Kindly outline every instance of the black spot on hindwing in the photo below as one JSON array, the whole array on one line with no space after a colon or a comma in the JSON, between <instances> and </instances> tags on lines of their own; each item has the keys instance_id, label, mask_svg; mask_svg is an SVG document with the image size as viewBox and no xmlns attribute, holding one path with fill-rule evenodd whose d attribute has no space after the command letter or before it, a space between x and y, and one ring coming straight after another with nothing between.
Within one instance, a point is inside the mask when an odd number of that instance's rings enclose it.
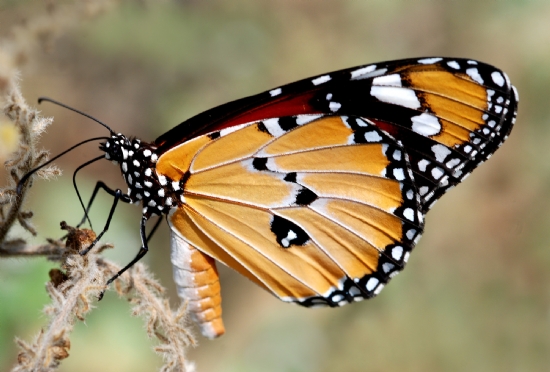
<instances>
[{"instance_id":1,"label":"black spot on hindwing","mask_svg":"<svg viewBox=\"0 0 550 372\"><path fill-rule=\"evenodd\" d=\"M286 175L284 178L285 181L295 183L297 182L297 173L295 172L291 172L287 174Z\"/></svg>"},{"instance_id":2,"label":"black spot on hindwing","mask_svg":"<svg viewBox=\"0 0 550 372\"><path fill-rule=\"evenodd\" d=\"M318 198L318 197L315 193L308 189L304 187L297 192L295 203L298 205L305 206L306 206L310 204Z\"/></svg>"},{"instance_id":3,"label":"black spot on hindwing","mask_svg":"<svg viewBox=\"0 0 550 372\"><path fill-rule=\"evenodd\" d=\"M309 236L303 229L294 223L284 218L275 215L272 220L271 225L271 231L276 235L276 239L280 246L284 248L288 248L292 245L296 245L301 246L305 244L309 240Z\"/></svg>"},{"instance_id":4,"label":"black spot on hindwing","mask_svg":"<svg viewBox=\"0 0 550 372\"><path fill-rule=\"evenodd\" d=\"M267 158L254 158L252 162L252 165L254 169L261 171L266 171L268 170L267 165Z\"/></svg>"}]
</instances>

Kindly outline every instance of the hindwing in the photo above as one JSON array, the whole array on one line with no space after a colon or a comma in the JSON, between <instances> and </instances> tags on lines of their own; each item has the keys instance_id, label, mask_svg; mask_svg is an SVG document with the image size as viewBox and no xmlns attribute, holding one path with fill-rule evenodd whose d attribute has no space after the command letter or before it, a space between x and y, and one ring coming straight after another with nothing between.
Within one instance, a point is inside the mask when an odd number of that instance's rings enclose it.
<instances>
[{"instance_id":1,"label":"hindwing","mask_svg":"<svg viewBox=\"0 0 550 372\"><path fill-rule=\"evenodd\" d=\"M322 115L301 115L292 117L273 118L237 126L208 134L196 140L204 145L198 150L193 141L176 147L159 159L157 169L161 171L170 159L178 159L192 147L195 154L182 176L185 200L169 219L172 227L191 245L240 272L284 300L308 306L323 304L334 306L371 297L378 293L388 281L402 269L423 230L423 214L406 152L400 143L369 121L358 117Z\"/></svg>"}]
</instances>

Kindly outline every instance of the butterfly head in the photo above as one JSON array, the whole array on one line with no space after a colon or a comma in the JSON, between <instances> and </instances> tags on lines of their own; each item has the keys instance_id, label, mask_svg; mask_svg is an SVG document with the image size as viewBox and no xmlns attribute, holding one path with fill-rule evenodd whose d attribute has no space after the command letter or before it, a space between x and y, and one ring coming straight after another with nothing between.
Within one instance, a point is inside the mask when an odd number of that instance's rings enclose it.
<instances>
[{"instance_id":1,"label":"butterfly head","mask_svg":"<svg viewBox=\"0 0 550 372\"><path fill-rule=\"evenodd\" d=\"M126 153L126 158L128 155L128 149L131 148L131 143L127 137L120 133L118 134L112 134L110 138L105 142L101 143L99 147L101 151L105 151L105 158L112 161L113 163L118 164L123 161L124 153Z\"/></svg>"}]
</instances>

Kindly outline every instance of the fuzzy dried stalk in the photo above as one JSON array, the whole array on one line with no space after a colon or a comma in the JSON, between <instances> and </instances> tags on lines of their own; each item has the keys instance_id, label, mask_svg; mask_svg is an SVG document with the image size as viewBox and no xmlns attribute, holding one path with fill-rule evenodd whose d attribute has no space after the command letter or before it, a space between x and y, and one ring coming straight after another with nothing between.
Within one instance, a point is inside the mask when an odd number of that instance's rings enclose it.
<instances>
[{"instance_id":1,"label":"fuzzy dried stalk","mask_svg":"<svg viewBox=\"0 0 550 372\"><path fill-rule=\"evenodd\" d=\"M9 184L0 189L0 256L10 256L41 255L51 250L55 251L55 247L51 245L29 248L24 240L20 238L8 239L8 232L16 221L31 234L36 235L36 231L30 222L33 213L29 211L23 211L22 208L26 193L32 182L32 179L27 180L17 195L16 188L18 183L25 174L45 161L48 156L48 152L36 148L39 137L54 119L44 118L39 115L37 110L27 104L19 88L17 77L17 58L10 53L14 48L4 47L10 43L4 42L0 51L0 106L4 114L18 130L20 134L18 148L5 163L6 170L9 175ZM36 175L43 178L49 178L59 175L60 171L54 167L48 167L38 171Z\"/></svg>"},{"instance_id":2,"label":"fuzzy dried stalk","mask_svg":"<svg viewBox=\"0 0 550 372\"><path fill-rule=\"evenodd\" d=\"M11 244L6 239L9 230L15 221L19 221L22 226L33 235L37 235L29 220L32 216L32 212L21 211L27 189L32 184L30 180L24 183L18 196L15 188L23 175L39 165L47 159L48 153L37 149L36 143L40 135L53 120L39 116L36 110L29 107L23 98L18 86L14 72L4 68L0 70L0 90L0 95L3 99L2 108L4 115L10 119L20 132L20 139L19 150L5 164L6 168L10 175L10 182L8 187L0 190L0 206L2 210L0 222L0 247L3 247L4 243ZM61 173L54 167L48 167L40 171L37 175L44 178L48 178Z\"/></svg>"},{"instance_id":3,"label":"fuzzy dried stalk","mask_svg":"<svg viewBox=\"0 0 550 372\"><path fill-rule=\"evenodd\" d=\"M15 339L22 350L18 356L18 362L11 372L34 371L54 372L61 361L69 356L70 336L76 320L84 321L85 317L93 308L92 304L98 297L99 293L105 289L103 284L120 270L120 266L102 258L99 254L104 248L113 248L109 245L96 246L85 257L77 253L89 246L96 236L92 230L72 228L62 223L62 228L69 231L66 245L58 241L51 241L50 252L60 259L63 271L55 269L50 272L51 281L46 284L46 289L53 302L44 309L50 320L48 326L39 332L31 343ZM185 305L174 311L170 308L168 300L163 297L165 290L152 276L142 264L137 264L134 268L124 273L115 283L116 292L132 304L132 315L144 318L147 332L150 338L156 338L160 344L153 349L163 356L165 363L161 368L162 372L177 371L191 372L195 370L194 365L185 358L186 347L197 344L190 332Z\"/></svg>"},{"instance_id":4,"label":"fuzzy dried stalk","mask_svg":"<svg viewBox=\"0 0 550 372\"><path fill-rule=\"evenodd\" d=\"M101 284L105 282L104 272L97 264L98 259L95 253L90 252L86 257L77 253L91 244L95 238L93 231L72 229L66 226L61 226L69 231L66 247L59 246L62 259L62 267L66 272L61 280L57 277L58 271L54 271L50 274L53 280L46 284L46 289L53 302L43 310L51 318L48 327L40 331L31 344L17 338L16 341L22 350L18 356L18 363L12 370L13 372L28 371L54 371L62 360L69 356L70 342L69 336L73 328L76 319L83 320L85 316L92 308L91 303L103 288Z\"/></svg>"},{"instance_id":5,"label":"fuzzy dried stalk","mask_svg":"<svg viewBox=\"0 0 550 372\"><path fill-rule=\"evenodd\" d=\"M163 287L148 273L145 266L141 264L136 264L131 272L131 276L122 276L120 281L116 284L116 289L119 295L128 298L132 306L132 315L143 317L146 321L146 331L150 338L156 338L161 344L153 349L164 358L165 364L160 370L164 372L175 371L184 371L191 372L195 370L194 365L186 360L185 355L187 347L196 345L196 341L190 331L187 313L187 307L184 302L175 312L171 310L168 299L162 297L165 291ZM120 268L105 261L105 265L112 272L116 272Z\"/></svg>"},{"instance_id":6,"label":"fuzzy dried stalk","mask_svg":"<svg viewBox=\"0 0 550 372\"><path fill-rule=\"evenodd\" d=\"M103 249L111 247L107 245L96 247L84 257L77 253L89 246L96 236L93 231L86 229L78 229L62 224L62 228L69 231L66 244L52 241L52 246L58 246L54 253L61 259L63 271L54 269L50 273L51 281L46 284L46 289L53 302L44 309L50 320L48 326L39 332L31 344L18 339L16 341L22 350L18 356L18 363L11 372L34 371L54 371L59 365L61 361L69 356L70 336L76 320L84 320L87 313L93 309L93 303L104 288L103 283L120 270L119 266L102 258L98 255ZM122 275L115 286L120 296L127 298L133 306L132 315L143 317L146 321L148 335L159 340L160 345L154 350L165 358L165 364L160 371L194 371L194 365L185 359L185 348L196 343L190 333L184 305L175 311L171 310L167 299L161 297L165 290L147 271L144 265L138 264L135 268Z\"/></svg>"},{"instance_id":7,"label":"fuzzy dried stalk","mask_svg":"<svg viewBox=\"0 0 550 372\"><path fill-rule=\"evenodd\" d=\"M52 301L45 309L50 321L30 343L15 339L21 349L14 371L55 371L62 360L69 356L70 335L76 320L83 320L89 311L93 310L93 301L104 288L104 282L121 268L103 258L98 254L109 245L97 246L84 257L76 252L87 246L95 237L94 231L76 229L63 225L69 232L67 243L51 240L46 244L39 246L28 246L25 240L20 238L8 238L8 233L16 221L31 234L36 233L30 222L32 212L22 210L25 195L32 182L32 177L24 183L17 194L16 186L24 174L46 161L48 153L37 149L37 142L40 135L53 120L39 116L37 110L29 106L25 101L17 83L17 68L30 59L33 51L40 47L48 49L56 36L76 25L83 19L100 14L107 9L113 1L89 0L59 8L52 2L48 3L49 14L30 21L23 27L15 27L10 40L0 40L0 107L20 133L19 149L5 165L10 178L8 186L0 190L0 257L41 256L60 261L62 270L54 269L50 272L51 281L46 284L46 290ZM160 344L154 350L163 356L165 361L162 371L195 371L194 365L185 359L185 347L196 344L188 329L185 307L172 311L166 299L162 297L164 290L152 277L142 264L128 271L115 282L118 293L128 299L133 306L132 313L146 318L148 336L157 338ZM44 178L61 174L54 166L39 170L35 175Z\"/></svg>"}]
</instances>

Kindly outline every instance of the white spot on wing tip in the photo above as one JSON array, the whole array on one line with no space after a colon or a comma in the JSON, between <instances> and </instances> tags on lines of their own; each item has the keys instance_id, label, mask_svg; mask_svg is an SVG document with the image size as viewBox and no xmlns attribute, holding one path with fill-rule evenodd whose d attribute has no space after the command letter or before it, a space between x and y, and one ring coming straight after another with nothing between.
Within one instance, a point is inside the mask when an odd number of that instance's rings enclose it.
<instances>
[{"instance_id":1,"label":"white spot on wing tip","mask_svg":"<svg viewBox=\"0 0 550 372\"><path fill-rule=\"evenodd\" d=\"M438 180L442 177L444 173L442 169L438 167L434 167L431 172L434 179Z\"/></svg>"},{"instance_id":2,"label":"white spot on wing tip","mask_svg":"<svg viewBox=\"0 0 550 372\"><path fill-rule=\"evenodd\" d=\"M437 161L439 162L443 162L448 155L451 154L451 150L447 147L441 144L435 144L437 145L433 145L431 149L435 156Z\"/></svg>"},{"instance_id":3,"label":"white spot on wing tip","mask_svg":"<svg viewBox=\"0 0 550 372\"><path fill-rule=\"evenodd\" d=\"M414 221L414 211L410 208L406 208L403 213L403 215L406 219L410 221Z\"/></svg>"},{"instance_id":4,"label":"white spot on wing tip","mask_svg":"<svg viewBox=\"0 0 550 372\"><path fill-rule=\"evenodd\" d=\"M353 80L366 78L370 76L369 74L376 70L376 65L370 65L368 66L367 66L351 72L351 79Z\"/></svg>"},{"instance_id":5,"label":"white spot on wing tip","mask_svg":"<svg viewBox=\"0 0 550 372\"><path fill-rule=\"evenodd\" d=\"M403 252L403 247L399 246L397 246L392 249L392 253L391 253L393 258L398 261L401 259Z\"/></svg>"},{"instance_id":6,"label":"white spot on wing tip","mask_svg":"<svg viewBox=\"0 0 550 372\"><path fill-rule=\"evenodd\" d=\"M421 104L417 97L415 93L412 89L383 86L372 86L371 89L370 94L375 97L380 101L389 103L409 108L416 109L420 108Z\"/></svg>"},{"instance_id":7,"label":"white spot on wing tip","mask_svg":"<svg viewBox=\"0 0 550 372\"><path fill-rule=\"evenodd\" d=\"M329 104L329 108L332 112L336 112L337 111L341 108L341 104L337 102L330 102Z\"/></svg>"},{"instance_id":8,"label":"white spot on wing tip","mask_svg":"<svg viewBox=\"0 0 550 372\"><path fill-rule=\"evenodd\" d=\"M447 65L452 68L455 69L460 69L460 64L459 66L458 62L454 61L451 61L447 62Z\"/></svg>"},{"instance_id":9,"label":"white spot on wing tip","mask_svg":"<svg viewBox=\"0 0 550 372\"><path fill-rule=\"evenodd\" d=\"M411 118L412 123L412 128L415 132L425 136L432 136L438 134L441 130L441 125L437 117L433 115L426 113L422 113L421 115L417 116Z\"/></svg>"},{"instance_id":10,"label":"white spot on wing tip","mask_svg":"<svg viewBox=\"0 0 550 372\"><path fill-rule=\"evenodd\" d=\"M438 57L434 57L436 58L428 58L420 59L416 62L423 64L433 64L438 62L442 60L442 58Z\"/></svg>"},{"instance_id":11,"label":"white spot on wing tip","mask_svg":"<svg viewBox=\"0 0 550 372\"><path fill-rule=\"evenodd\" d=\"M414 238L417 231L415 229L411 229L406 232L406 237L410 240L412 240Z\"/></svg>"},{"instance_id":12,"label":"white spot on wing tip","mask_svg":"<svg viewBox=\"0 0 550 372\"><path fill-rule=\"evenodd\" d=\"M392 75L388 75L379 77L373 79L372 85L385 86L389 86L402 87L402 83L401 76L398 74L390 74Z\"/></svg>"},{"instance_id":13,"label":"white spot on wing tip","mask_svg":"<svg viewBox=\"0 0 550 372\"><path fill-rule=\"evenodd\" d=\"M396 150L393 152L393 156L394 160L400 161L402 157L402 154L400 150Z\"/></svg>"},{"instance_id":14,"label":"white spot on wing tip","mask_svg":"<svg viewBox=\"0 0 550 372\"><path fill-rule=\"evenodd\" d=\"M393 174L396 180L401 181L405 179L405 177L404 172L402 168L397 168L393 170Z\"/></svg>"},{"instance_id":15,"label":"white spot on wing tip","mask_svg":"<svg viewBox=\"0 0 550 372\"><path fill-rule=\"evenodd\" d=\"M375 277L371 277L367 282L365 288L368 290L366 291L371 291L379 284L379 280Z\"/></svg>"},{"instance_id":16,"label":"white spot on wing tip","mask_svg":"<svg viewBox=\"0 0 550 372\"><path fill-rule=\"evenodd\" d=\"M380 284L376 289L374 292L375 295L378 295L382 290L385 286L384 284Z\"/></svg>"},{"instance_id":17,"label":"white spot on wing tip","mask_svg":"<svg viewBox=\"0 0 550 372\"><path fill-rule=\"evenodd\" d=\"M315 85L319 85L331 80L331 77L328 75L324 75L322 76L321 76L312 80L312 83Z\"/></svg>"},{"instance_id":18,"label":"white spot on wing tip","mask_svg":"<svg viewBox=\"0 0 550 372\"><path fill-rule=\"evenodd\" d=\"M491 73L491 77L494 83L499 86L502 87L504 84L505 80L502 74L498 71L495 71Z\"/></svg>"},{"instance_id":19,"label":"white spot on wing tip","mask_svg":"<svg viewBox=\"0 0 550 372\"><path fill-rule=\"evenodd\" d=\"M455 158L450 160L446 163L446 166L451 169L453 168L460 163L461 160L459 158Z\"/></svg>"},{"instance_id":20,"label":"white spot on wing tip","mask_svg":"<svg viewBox=\"0 0 550 372\"><path fill-rule=\"evenodd\" d=\"M276 96L281 94L282 90L281 88L275 88L277 89L272 89L274 90L269 91L269 93L271 96L272 97Z\"/></svg>"},{"instance_id":21,"label":"white spot on wing tip","mask_svg":"<svg viewBox=\"0 0 550 372\"><path fill-rule=\"evenodd\" d=\"M480 84L484 84L484 82L477 68L470 68L466 70L466 73L475 81Z\"/></svg>"}]
</instances>

